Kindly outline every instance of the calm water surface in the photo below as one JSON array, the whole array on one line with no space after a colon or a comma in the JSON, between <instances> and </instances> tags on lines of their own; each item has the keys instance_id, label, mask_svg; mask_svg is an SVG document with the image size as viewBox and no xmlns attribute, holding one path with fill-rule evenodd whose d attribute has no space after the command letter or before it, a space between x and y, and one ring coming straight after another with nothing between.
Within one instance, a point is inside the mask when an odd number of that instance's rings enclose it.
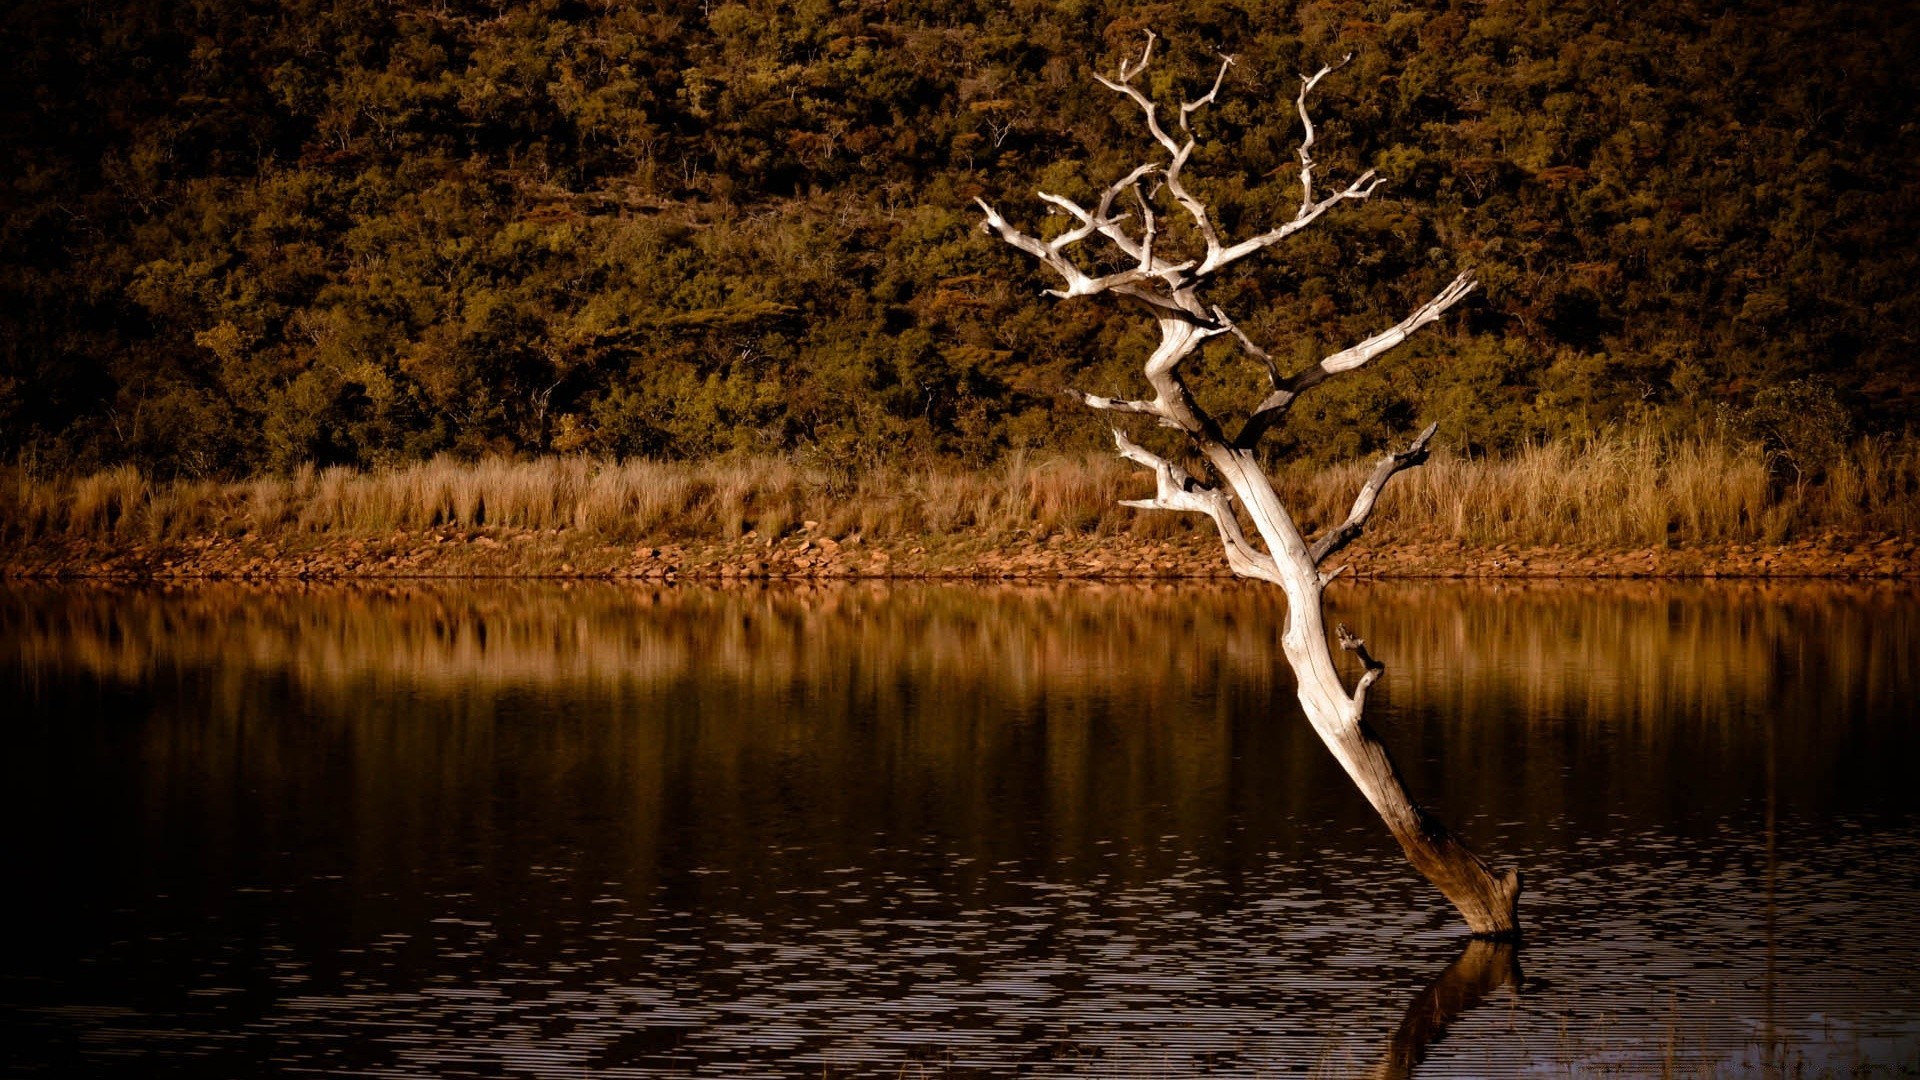
<instances>
[{"instance_id":1,"label":"calm water surface","mask_svg":"<svg viewBox=\"0 0 1920 1080\"><path fill-rule=\"evenodd\" d=\"M1456 915L1417 877L1297 713L1278 647L1278 597L1255 587L664 589L499 586L149 591L18 588L0 592L4 839L13 933L0 964L0 1033L8 1075L654 1076L659 1075L1656 1075L1675 1063L1692 1072L1913 1075L1920 1063L1920 597L1909 588L1824 586L1374 586L1337 589L1332 604L1389 666L1370 712L1416 793L1497 863L1526 873L1521 948L1469 947Z\"/></svg>"}]
</instances>

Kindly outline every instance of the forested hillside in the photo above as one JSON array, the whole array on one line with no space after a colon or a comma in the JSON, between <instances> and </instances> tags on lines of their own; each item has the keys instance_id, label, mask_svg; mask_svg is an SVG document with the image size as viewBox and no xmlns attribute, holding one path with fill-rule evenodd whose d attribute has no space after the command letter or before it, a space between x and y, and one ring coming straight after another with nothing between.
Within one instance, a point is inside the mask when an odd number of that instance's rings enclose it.
<instances>
[{"instance_id":1,"label":"forested hillside","mask_svg":"<svg viewBox=\"0 0 1920 1080\"><path fill-rule=\"evenodd\" d=\"M1298 366L1394 322L1463 267L1477 268L1485 288L1440 330L1297 410L1291 437L1320 457L1350 456L1427 417L1458 447L1498 449L1629 420L1679 427L1712 422L1789 445L1808 462L1844 434L1909 428L1919 401L1915 20L1900 2L1620 3L974 3L963 0L670 4L444 0L51 0L11 6L0 22L0 454L36 469L83 470L127 461L162 474L229 474L307 462L381 464L435 455L567 451L680 458L742 450L850 461L940 456L985 463L1013 449L1092 446L1105 429L1059 390L1127 391L1150 339L1142 319L1099 303L1043 301L1030 263L979 231L976 194L1038 229L1037 187L1085 197L1146 158L1136 110L1089 78L1137 51L1149 26L1167 42L1151 81L1163 101L1204 90L1223 51L1238 57L1216 106L1195 116L1204 146L1187 174L1238 237L1293 215L1298 73L1356 53L1318 92L1321 176L1334 183L1374 166L1389 180L1371 202L1346 205L1233 282L1228 310L1278 357ZM1223 359L1203 387L1252 389L1256 374Z\"/></svg>"}]
</instances>

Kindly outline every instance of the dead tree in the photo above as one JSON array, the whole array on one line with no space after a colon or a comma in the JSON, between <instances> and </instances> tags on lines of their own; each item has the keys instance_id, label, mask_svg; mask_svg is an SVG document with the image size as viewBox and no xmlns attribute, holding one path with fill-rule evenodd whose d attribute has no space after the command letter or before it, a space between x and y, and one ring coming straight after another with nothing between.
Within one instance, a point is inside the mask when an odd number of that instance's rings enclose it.
<instances>
[{"instance_id":1,"label":"dead tree","mask_svg":"<svg viewBox=\"0 0 1920 1080\"><path fill-rule=\"evenodd\" d=\"M983 199L984 229L1038 261L1063 282L1045 294L1064 299L1112 295L1153 316L1161 336L1143 369L1154 396L1136 401L1075 392L1093 410L1150 417L1184 434L1214 476L1209 485L1113 428L1119 454L1153 472L1156 495L1124 505L1205 514L1215 523L1233 573L1279 585L1288 599L1283 649L1296 677L1300 704L1315 730L1384 820L1412 863L1457 906L1475 935L1506 936L1516 931L1517 873L1498 874L1411 799L1381 740L1362 719L1367 693L1384 669L1358 638L1340 626L1337 640L1364 668L1351 692L1338 672L1322 606L1323 589L1336 573L1321 566L1361 534L1385 485L1399 472L1424 462L1436 427L1428 426L1405 450L1384 457L1359 492L1347 518L1310 543L1280 500L1256 456L1257 445L1307 390L1336 375L1362 367L1440 317L1474 288L1473 275L1464 272L1395 326L1285 377L1272 357L1201 293L1222 270L1305 229L1342 202L1367 199L1382 182L1372 170L1322 196L1315 192L1314 128L1306 103L1332 66L1303 77L1296 104L1305 131L1298 150L1300 203L1291 220L1237 242L1226 239L1207 205L1186 186L1184 170L1198 142L1189 123L1194 113L1214 101L1234 60L1225 56L1209 92L1180 106L1171 132L1154 101L1134 82L1152 60L1155 38L1150 32L1142 55L1099 83L1138 106L1154 145L1151 158L1105 189L1091 207L1044 191L1037 196L1067 218L1066 229L1047 239L1021 231ZM1181 370L1208 340L1225 334L1264 369L1268 392L1231 433L1198 404ZM1190 239L1184 252L1169 252L1155 209L1156 201L1184 219ZM1094 272L1080 245L1101 241L1112 246L1108 272ZM1121 197L1130 195L1132 213L1115 211ZM1242 512L1257 534L1257 543L1242 527Z\"/></svg>"}]
</instances>

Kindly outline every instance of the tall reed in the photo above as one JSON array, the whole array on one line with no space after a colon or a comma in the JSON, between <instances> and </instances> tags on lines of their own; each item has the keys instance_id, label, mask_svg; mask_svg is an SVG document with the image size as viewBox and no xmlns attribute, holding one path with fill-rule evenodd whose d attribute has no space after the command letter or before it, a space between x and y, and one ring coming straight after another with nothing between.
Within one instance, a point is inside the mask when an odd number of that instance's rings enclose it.
<instances>
[{"instance_id":1,"label":"tall reed","mask_svg":"<svg viewBox=\"0 0 1920 1080\"><path fill-rule=\"evenodd\" d=\"M1047 457L1013 454L992 469L882 466L858 473L774 456L685 462L548 457L531 460L443 458L368 472L335 466L229 483L151 480L129 465L82 477L35 478L16 468L0 487L0 540L13 544L74 539L127 543L178 541L209 535L370 535L433 529L571 530L620 542L786 535L812 521L822 533L889 538L1129 533L1149 537L1179 535L1199 527L1178 515L1138 512L1116 505L1151 489L1145 474L1108 456ZM1621 547L1781 541L1825 533L1901 535L1920 531L1920 438L1861 440L1816 483L1780 478L1758 447L1627 430L1588 440L1540 443L1503 457L1472 459L1445 452L1395 479L1371 523L1372 532L1468 543ZM1321 469L1281 468L1281 493L1310 532L1342 519L1372 462Z\"/></svg>"}]
</instances>

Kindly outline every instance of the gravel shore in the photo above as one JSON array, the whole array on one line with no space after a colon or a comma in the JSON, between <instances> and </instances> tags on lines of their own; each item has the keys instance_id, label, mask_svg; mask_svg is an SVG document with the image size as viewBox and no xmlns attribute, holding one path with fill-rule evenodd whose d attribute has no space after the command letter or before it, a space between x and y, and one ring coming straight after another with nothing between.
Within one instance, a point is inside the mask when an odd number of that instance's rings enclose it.
<instances>
[{"instance_id":1,"label":"gravel shore","mask_svg":"<svg viewBox=\"0 0 1920 1080\"><path fill-rule=\"evenodd\" d=\"M442 528L377 536L306 535L203 537L184 542L43 544L0 553L0 579L105 580L450 578L747 579L893 578L900 579L1208 579L1230 577L1216 543L1198 536L1167 540L1137 537L1072 535L866 540L856 535L835 539L807 529L773 540L750 533L736 541L608 543L606 537L559 530ZM1909 578L1920 560L1920 542L1911 537L1821 537L1774 545L1753 544L1618 550L1469 545L1371 536L1335 558L1355 578Z\"/></svg>"}]
</instances>

